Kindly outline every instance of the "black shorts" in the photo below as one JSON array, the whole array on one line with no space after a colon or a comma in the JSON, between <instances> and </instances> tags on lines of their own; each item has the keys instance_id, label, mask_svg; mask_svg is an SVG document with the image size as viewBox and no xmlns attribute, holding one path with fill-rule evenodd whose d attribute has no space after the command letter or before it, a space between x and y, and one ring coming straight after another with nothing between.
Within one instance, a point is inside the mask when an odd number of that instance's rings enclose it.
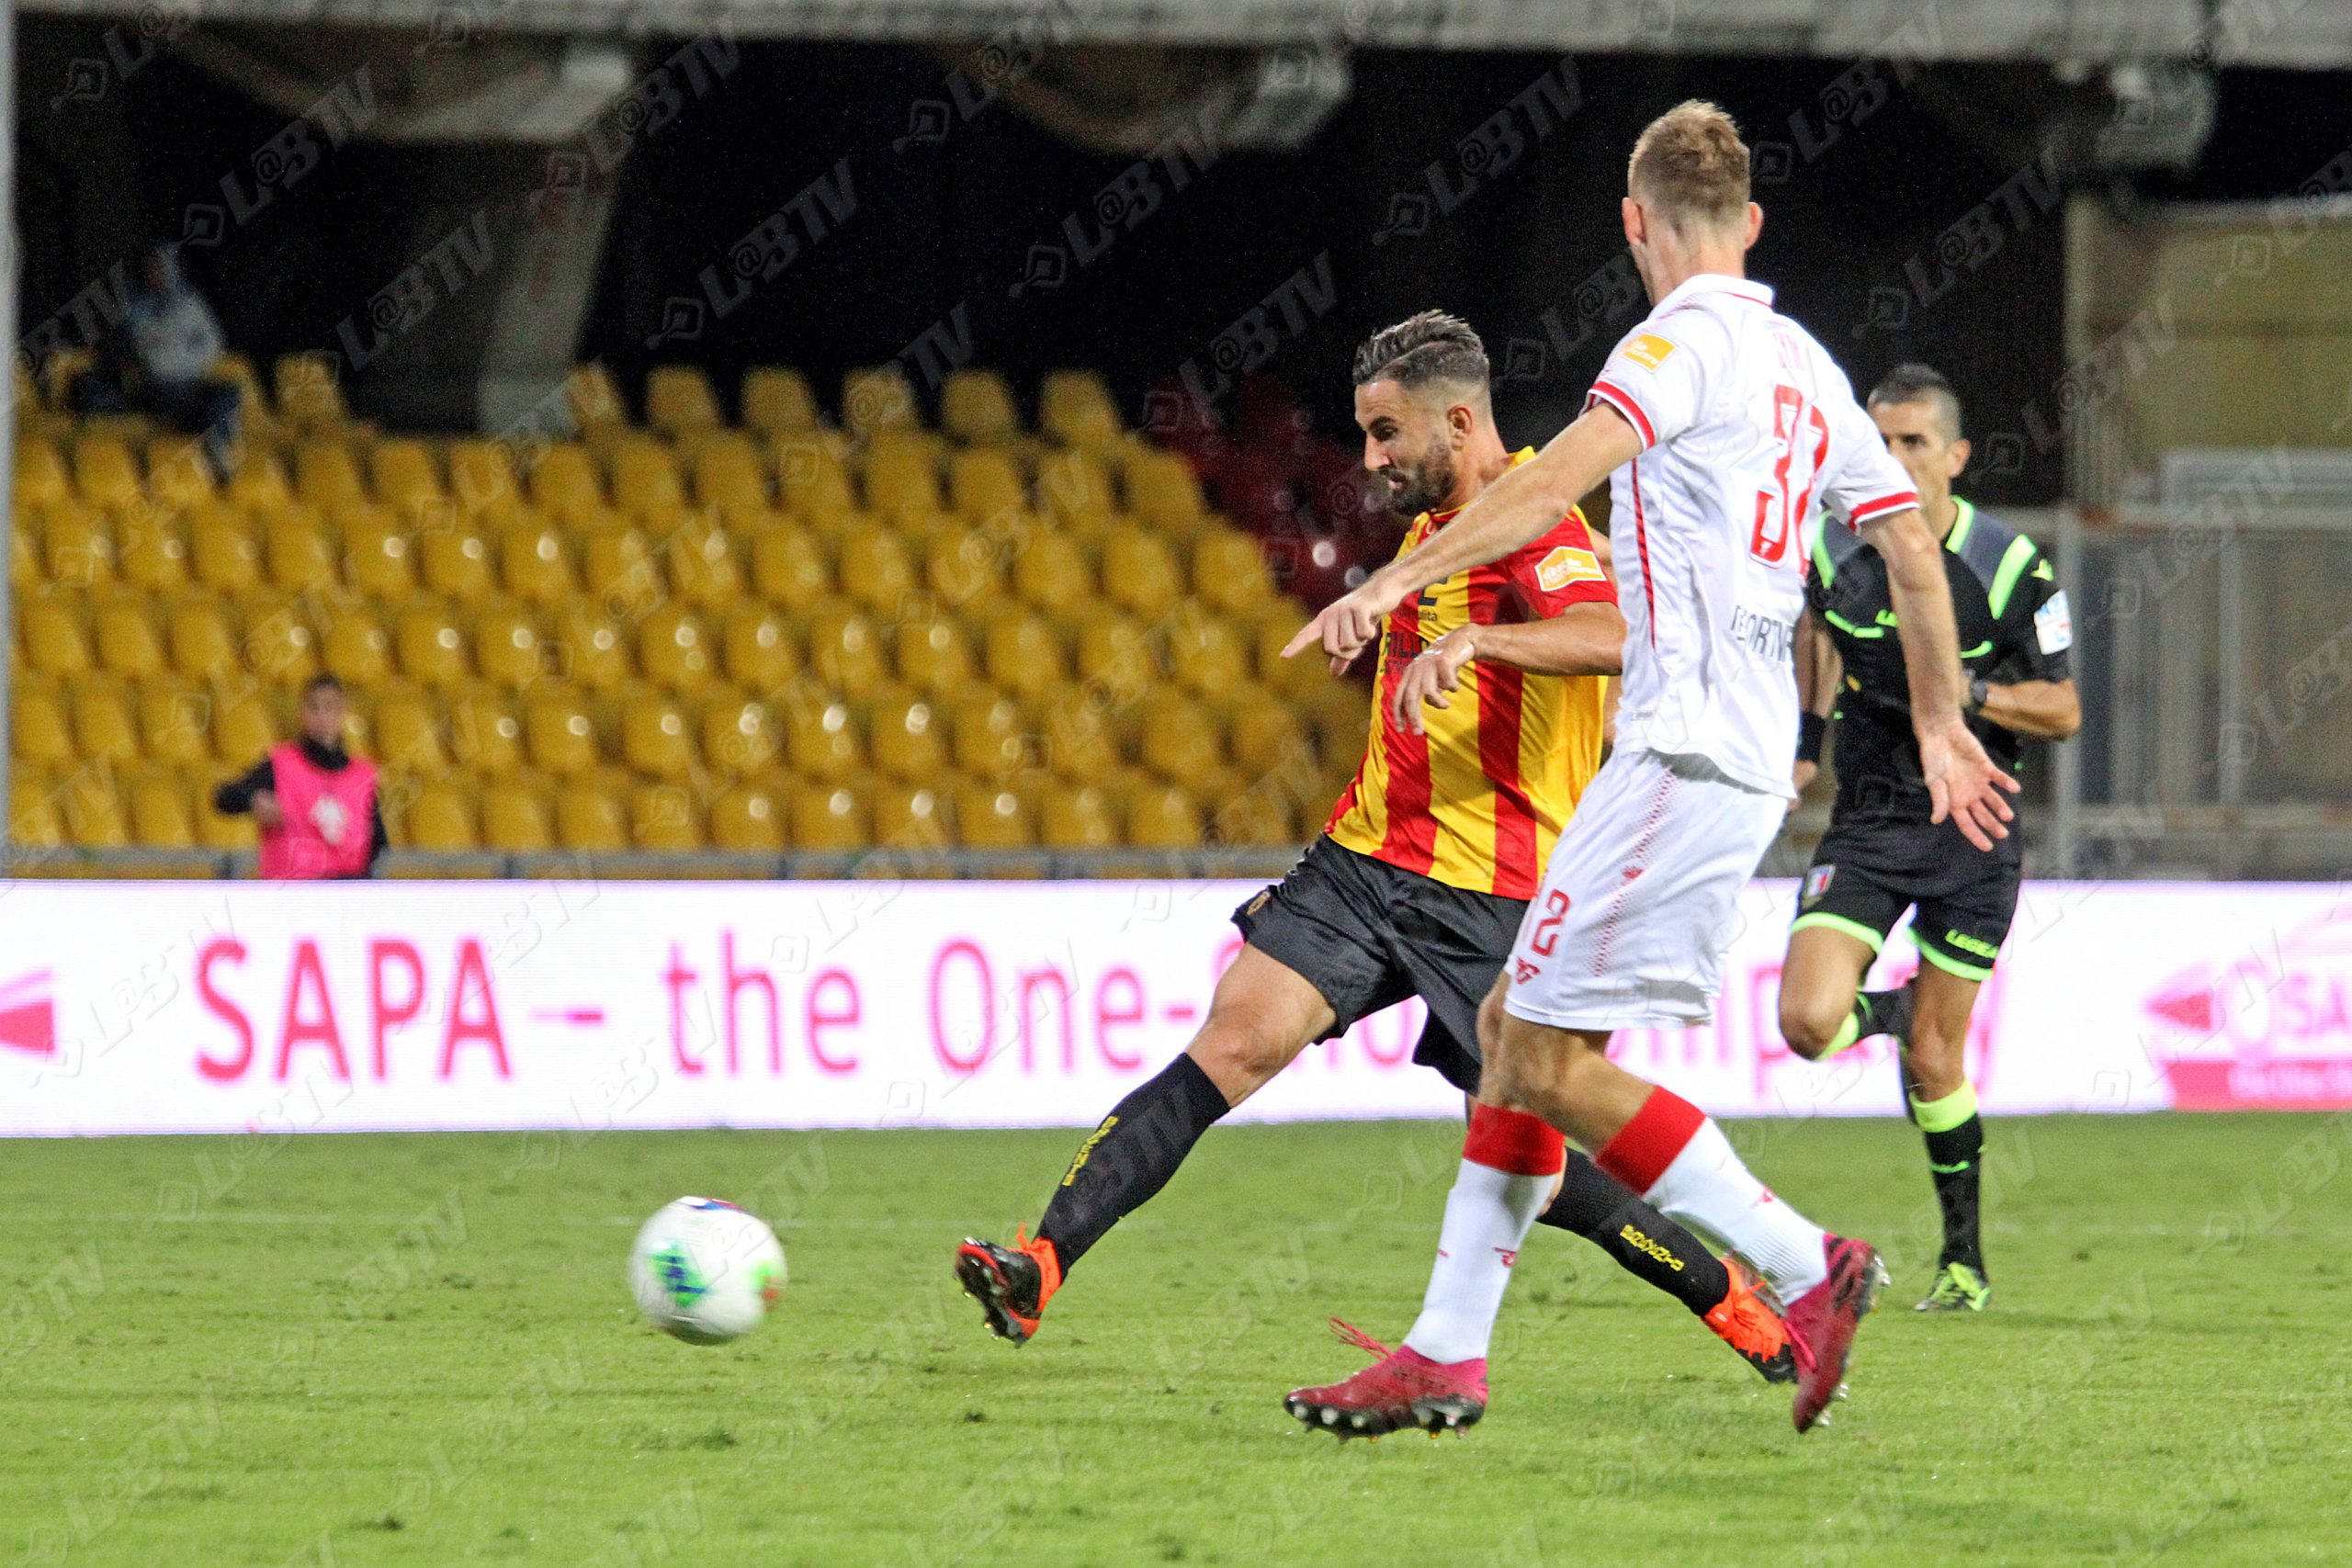
<instances>
[{"instance_id":1,"label":"black shorts","mask_svg":"<svg viewBox=\"0 0 2352 1568\"><path fill-rule=\"evenodd\" d=\"M1846 931L1876 952L1906 907L1917 906L1911 934L1924 960L1963 978L1985 980L2010 928L2020 889L2021 862L2013 851L1983 852L1968 842L1952 822L1935 825L1905 821L1842 821L1834 817L1799 889L1798 913L1792 931L1822 926Z\"/></svg>"},{"instance_id":2,"label":"black shorts","mask_svg":"<svg viewBox=\"0 0 2352 1568\"><path fill-rule=\"evenodd\" d=\"M1306 978L1323 996L1336 1018L1321 1039L1336 1038L1359 1020L1418 994L1429 1006L1429 1018L1413 1059L1435 1069L1465 1093L1476 1093L1480 1071L1476 1013L1509 955L1526 905L1521 900L1453 887L1318 838L1282 882L1256 895L1232 915L1248 943Z\"/></svg>"}]
</instances>

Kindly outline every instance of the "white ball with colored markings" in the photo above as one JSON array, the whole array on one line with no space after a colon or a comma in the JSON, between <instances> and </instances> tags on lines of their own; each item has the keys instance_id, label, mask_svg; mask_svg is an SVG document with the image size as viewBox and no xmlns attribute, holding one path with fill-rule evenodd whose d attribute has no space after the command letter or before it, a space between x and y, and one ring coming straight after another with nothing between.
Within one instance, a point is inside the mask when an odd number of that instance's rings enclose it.
<instances>
[{"instance_id":1,"label":"white ball with colored markings","mask_svg":"<svg viewBox=\"0 0 2352 1568\"><path fill-rule=\"evenodd\" d=\"M650 1323L680 1339L698 1346L731 1342L757 1328L780 1298L786 1278L786 1256L772 1229L758 1217L729 1202L701 1197L684 1197L668 1204L649 1220L638 1234L631 1254L630 1280L637 1303Z\"/></svg>"}]
</instances>

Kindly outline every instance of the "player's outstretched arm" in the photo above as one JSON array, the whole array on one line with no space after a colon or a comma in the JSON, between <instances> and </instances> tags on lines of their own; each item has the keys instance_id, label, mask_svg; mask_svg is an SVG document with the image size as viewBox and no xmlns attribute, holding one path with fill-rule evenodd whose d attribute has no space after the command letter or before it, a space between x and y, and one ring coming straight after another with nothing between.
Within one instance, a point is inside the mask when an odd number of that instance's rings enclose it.
<instances>
[{"instance_id":1,"label":"player's outstretched arm","mask_svg":"<svg viewBox=\"0 0 2352 1568\"><path fill-rule=\"evenodd\" d=\"M1622 671L1625 623L1615 604L1597 601L1571 604L1558 615L1542 621L1499 625L1474 624L1456 628L1430 645L1408 666L1393 700L1396 722L1414 733L1426 733L1425 705L1450 709L1452 694L1460 690L1462 670L1475 660L1547 675L1613 675Z\"/></svg>"},{"instance_id":2,"label":"player's outstretched arm","mask_svg":"<svg viewBox=\"0 0 2352 1568\"><path fill-rule=\"evenodd\" d=\"M2018 734L2041 739L2068 740L2079 730L2081 720L2080 702L2073 680L2057 681L2038 680L1992 685L1979 712L1981 717Z\"/></svg>"},{"instance_id":3,"label":"player's outstretched arm","mask_svg":"<svg viewBox=\"0 0 2352 1568\"><path fill-rule=\"evenodd\" d=\"M1917 508L1908 508L1863 524L1865 535L1885 561L1907 671L1913 720L1936 823L1951 816L1970 841L1984 851L2004 837L2014 813L2002 792L2016 792L2018 782L1995 766L1962 716L1962 689L1956 628L1940 546Z\"/></svg>"},{"instance_id":4,"label":"player's outstretched arm","mask_svg":"<svg viewBox=\"0 0 2352 1568\"><path fill-rule=\"evenodd\" d=\"M1378 634L1381 625L1398 605L1430 584L1505 556L1553 528L1580 499L1618 467L1640 454L1641 439L1623 417L1604 404L1589 409L1532 458L1507 471L1421 547L1376 571L1356 589L1324 609L1289 642L1283 654L1289 658L1319 641L1336 671L1343 671Z\"/></svg>"}]
</instances>

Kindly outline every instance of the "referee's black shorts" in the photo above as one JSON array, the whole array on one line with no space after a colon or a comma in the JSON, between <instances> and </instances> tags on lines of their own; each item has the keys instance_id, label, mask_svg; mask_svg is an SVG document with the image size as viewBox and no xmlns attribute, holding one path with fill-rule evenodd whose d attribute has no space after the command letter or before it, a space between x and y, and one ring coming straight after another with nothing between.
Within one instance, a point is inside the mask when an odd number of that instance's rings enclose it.
<instances>
[{"instance_id":1,"label":"referee's black shorts","mask_svg":"<svg viewBox=\"0 0 2352 1568\"><path fill-rule=\"evenodd\" d=\"M2021 882L2021 861L2013 839L1989 853L1970 844L1951 820L1940 824L1877 818L1849 820L1835 815L1799 889L1798 913L1791 931L1820 927L1844 931L1876 953L1905 909L1917 906L1911 934L1923 960L1959 976L1981 982L1988 977L2015 915Z\"/></svg>"},{"instance_id":2,"label":"referee's black shorts","mask_svg":"<svg viewBox=\"0 0 2352 1568\"><path fill-rule=\"evenodd\" d=\"M1250 898L1232 917L1249 944L1305 977L1325 998L1336 1019L1322 1039L1337 1038L1359 1020L1419 994L1429 1006L1429 1020L1413 1055L1466 1093L1476 1093L1480 1073L1476 1012L1509 955L1525 908L1525 901L1454 887L1342 847L1327 837L1318 838L1283 880Z\"/></svg>"}]
</instances>

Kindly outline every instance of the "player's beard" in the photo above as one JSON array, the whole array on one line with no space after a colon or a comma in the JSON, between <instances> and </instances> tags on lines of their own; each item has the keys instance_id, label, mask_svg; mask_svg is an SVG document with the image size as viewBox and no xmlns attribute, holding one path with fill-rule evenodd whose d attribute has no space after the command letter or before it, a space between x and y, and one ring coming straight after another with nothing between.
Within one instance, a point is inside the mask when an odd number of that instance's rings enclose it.
<instances>
[{"instance_id":1,"label":"player's beard","mask_svg":"<svg viewBox=\"0 0 2352 1568\"><path fill-rule=\"evenodd\" d=\"M1413 466L1397 466L1393 469L1404 482L1390 491L1389 504L1393 512L1408 518L1435 509L1453 492L1455 473L1450 444L1440 438Z\"/></svg>"}]
</instances>

